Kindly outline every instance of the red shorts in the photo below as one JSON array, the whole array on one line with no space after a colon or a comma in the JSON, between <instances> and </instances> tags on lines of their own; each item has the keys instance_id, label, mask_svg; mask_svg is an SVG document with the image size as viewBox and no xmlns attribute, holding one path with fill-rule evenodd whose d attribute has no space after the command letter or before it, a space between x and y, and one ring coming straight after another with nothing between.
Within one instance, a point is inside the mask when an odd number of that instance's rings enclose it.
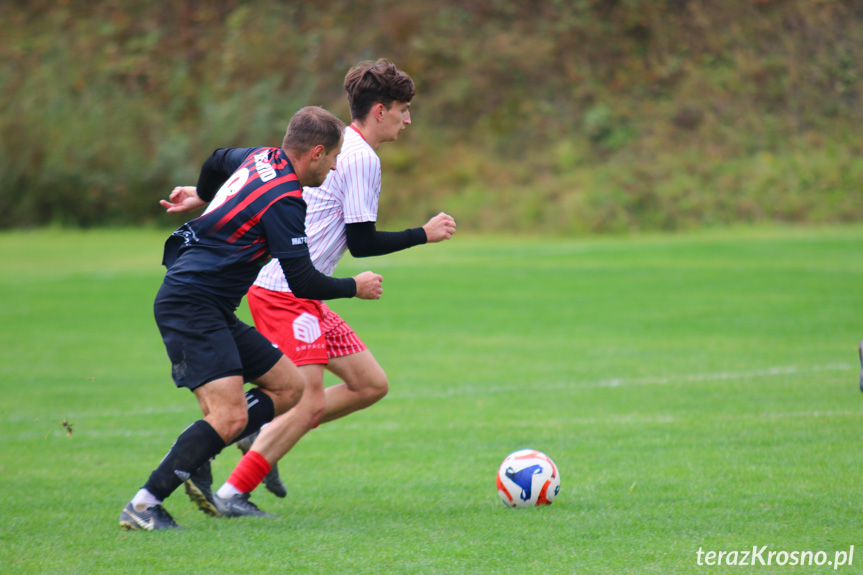
<instances>
[{"instance_id":1,"label":"red shorts","mask_svg":"<svg viewBox=\"0 0 863 575\"><path fill-rule=\"evenodd\" d=\"M253 285L247 293L247 300L256 328L297 366L312 364L325 364L332 358L353 354L368 349L347 323L322 301L296 298L291 292L277 292Z\"/></svg>"}]
</instances>

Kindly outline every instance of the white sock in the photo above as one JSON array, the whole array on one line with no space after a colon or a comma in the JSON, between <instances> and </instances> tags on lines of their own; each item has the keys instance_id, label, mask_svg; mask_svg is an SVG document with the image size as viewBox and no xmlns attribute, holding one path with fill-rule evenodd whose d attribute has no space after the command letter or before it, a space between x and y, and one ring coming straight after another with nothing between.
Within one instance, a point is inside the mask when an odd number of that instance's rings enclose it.
<instances>
[{"instance_id":1,"label":"white sock","mask_svg":"<svg viewBox=\"0 0 863 575\"><path fill-rule=\"evenodd\" d=\"M156 505L160 505L163 501L158 500L155 496L146 489L142 488L137 493L132 500L132 504L136 511L143 511L148 508Z\"/></svg>"},{"instance_id":2,"label":"white sock","mask_svg":"<svg viewBox=\"0 0 863 575\"><path fill-rule=\"evenodd\" d=\"M229 499L234 496L242 492L232 485L227 482L220 487L216 494L219 497L223 499Z\"/></svg>"}]
</instances>

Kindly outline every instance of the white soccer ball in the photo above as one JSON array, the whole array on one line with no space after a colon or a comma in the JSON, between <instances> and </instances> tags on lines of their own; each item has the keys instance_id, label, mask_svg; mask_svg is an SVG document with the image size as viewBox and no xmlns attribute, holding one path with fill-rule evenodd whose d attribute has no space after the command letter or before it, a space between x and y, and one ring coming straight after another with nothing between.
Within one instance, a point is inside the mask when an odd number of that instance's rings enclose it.
<instances>
[{"instance_id":1,"label":"white soccer ball","mask_svg":"<svg viewBox=\"0 0 863 575\"><path fill-rule=\"evenodd\" d=\"M522 449L512 453L505 458L499 468L497 475L497 488L502 501L507 507L530 507L542 505L550 505L558 494L560 487L560 474L557 467L550 457L539 451L531 449Z\"/></svg>"}]
</instances>

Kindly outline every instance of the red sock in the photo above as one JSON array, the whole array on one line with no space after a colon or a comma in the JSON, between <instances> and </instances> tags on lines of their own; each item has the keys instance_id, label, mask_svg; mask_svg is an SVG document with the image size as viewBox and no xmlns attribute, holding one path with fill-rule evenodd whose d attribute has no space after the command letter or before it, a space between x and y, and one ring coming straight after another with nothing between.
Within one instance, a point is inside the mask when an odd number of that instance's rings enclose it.
<instances>
[{"instance_id":1,"label":"red sock","mask_svg":"<svg viewBox=\"0 0 863 575\"><path fill-rule=\"evenodd\" d=\"M250 449L241 459L229 477L227 482L240 491L244 493L250 493L260 484L271 469L271 464L259 453Z\"/></svg>"}]
</instances>

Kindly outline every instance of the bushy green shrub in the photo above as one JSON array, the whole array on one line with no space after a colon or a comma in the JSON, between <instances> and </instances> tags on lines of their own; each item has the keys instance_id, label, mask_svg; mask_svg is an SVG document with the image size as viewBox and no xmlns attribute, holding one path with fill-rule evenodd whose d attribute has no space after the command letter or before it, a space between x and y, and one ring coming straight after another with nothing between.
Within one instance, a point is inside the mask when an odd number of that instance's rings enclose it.
<instances>
[{"instance_id":1,"label":"bushy green shrub","mask_svg":"<svg viewBox=\"0 0 863 575\"><path fill-rule=\"evenodd\" d=\"M745 0L711 3L688 0L578 0L403 3L326 0L310 3L220 1L212 3L41 1L0 3L4 34L0 35L0 228L48 225L89 226L151 223L176 224L156 204L176 184L194 183L202 160L218 146L278 145L290 115L303 105L320 104L349 120L342 87L345 71L359 60L389 57L416 78L418 93L412 107L413 125L398 144L383 146L384 178L381 219L409 224L445 208L467 229L575 233L682 228L747 221L836 222L861 218L858 129L863 117L859 62L863 61L863 11L855 1Z\"/></svg>"}]
</instances>

